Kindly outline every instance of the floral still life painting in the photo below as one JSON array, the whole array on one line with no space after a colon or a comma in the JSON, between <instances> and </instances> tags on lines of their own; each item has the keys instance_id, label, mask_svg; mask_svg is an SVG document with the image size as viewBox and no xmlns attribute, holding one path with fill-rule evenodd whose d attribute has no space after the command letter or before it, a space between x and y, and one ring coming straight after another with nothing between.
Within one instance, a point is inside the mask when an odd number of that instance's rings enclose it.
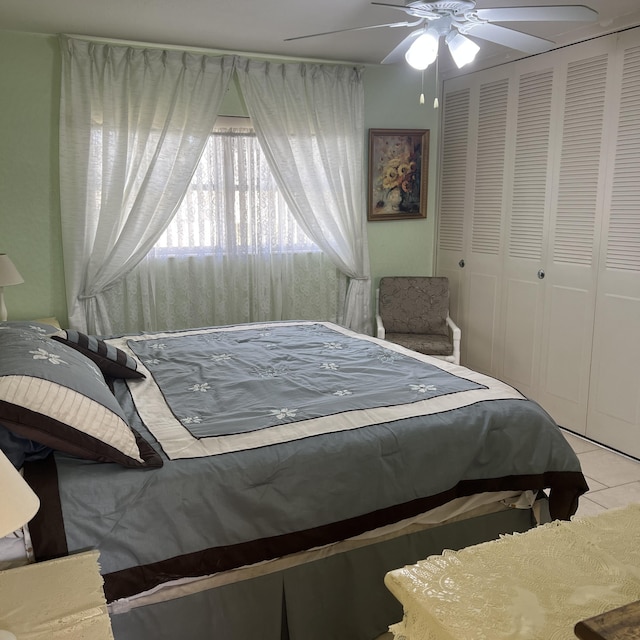
<instances>
[{"instance_id":1,"label":"floral still life painting","mask_svg":"<svg viewBox=\"0 0 640 640\"><path fill-rule=\"evenodd\" d=\"M369 172L368 221L420 218L426 218L429 130L373 129L369 129Z\"/></svg>"}]
</instances>

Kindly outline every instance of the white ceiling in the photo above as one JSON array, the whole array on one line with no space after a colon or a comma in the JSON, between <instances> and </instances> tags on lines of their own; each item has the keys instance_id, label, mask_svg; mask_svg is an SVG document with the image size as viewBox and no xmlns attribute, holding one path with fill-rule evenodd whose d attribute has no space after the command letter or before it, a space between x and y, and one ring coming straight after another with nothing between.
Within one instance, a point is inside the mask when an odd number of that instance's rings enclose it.
<instances>
[{"instance_id":1,"label":"white ceiling","mask_svg":"<svg viewBox=\"0 0 640 640\"><path fill-rule=\"evenodd\" d=\"M369 0L0 0L0 29L49 34L64 33L173 45L302 58L370 63L379 63L410 30L405 28L386 28L337 34L287 42L285 38L321 32L407 20L406 14L390 8L372 5ZM569 4L585 4L600 13L597 23L546 22L509 23L505 26L549 39L561 46L630 27L640 25L640 0L477 0L477 8ZM479 40L481 51L474 67L479 68L523 57L523 53ZM441 68L444 72L451 64L448 54L442 57ZM385 0L402 5L404 0Z\"/></svg>"}]
</instances>

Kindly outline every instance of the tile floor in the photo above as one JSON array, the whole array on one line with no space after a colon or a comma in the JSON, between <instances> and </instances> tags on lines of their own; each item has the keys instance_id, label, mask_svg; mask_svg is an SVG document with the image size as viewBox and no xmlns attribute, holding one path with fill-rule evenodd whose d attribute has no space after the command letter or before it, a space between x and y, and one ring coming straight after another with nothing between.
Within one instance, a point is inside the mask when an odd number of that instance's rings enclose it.
<instances>
[{"instance_id":1,"label":"tile floor","mask_svg":"<svg viewBox=\"0 0 640 640\"><path fill-rule=\"evenodd\" d=\"M590 488L589 492L580 498L578 511L576 515L581 516L595 515L609 509L623 507L631 503L640 502L640 461L624 456L567 431L563 431L565 437L577 454L581 463L582 469Z\"/></svg>"}]
</instances>

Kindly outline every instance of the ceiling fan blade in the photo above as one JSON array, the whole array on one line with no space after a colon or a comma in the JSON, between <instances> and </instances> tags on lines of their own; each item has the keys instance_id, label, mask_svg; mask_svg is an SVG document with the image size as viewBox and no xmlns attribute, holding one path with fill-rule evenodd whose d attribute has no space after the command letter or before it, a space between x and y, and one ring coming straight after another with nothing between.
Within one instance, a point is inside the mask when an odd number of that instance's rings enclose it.
<instances>
[{"instance_id":1,"label":"ceiling fan blade","mask_svg":"<svg viewBox=\"0 0 640 640\"><path fill-rule=\"evenodd\" d=\"M398 5L389 3L381 2L371 2L372 5L383 6L398 9L406 12L406 11L408 7L405 5Z\"/></svg>"},{"instance_id":2,"label":"ceiling fan blade","mask_svg":"<svg viewBox=\"0 0 640 640\"><path fill-rule=\"evenodd\" d=\"M523 21L591 21L597 20L599 13L586 6L580 5L557 5L559 6L497 8L477 9L473 12L478 18L492 22Z\"/></svg>"},{"instance_id":3,"label":"ceiling fan blade","mask_svg":"<svg viewBox=\"0 0 640 640\"><path fill-rule=\"evenodd\" d=\"M418 1L408 3L405 5L400 5L376 1L372 1L371 5L382 6L401 10L409 15L419 17L428 20L436 20L443 17L443 12L434 10L430 3ZM448 4L458 5L462 3L453 1L453 2ZM452 13L455 13L455 9L452 6Z\"/></svg>"},{"instance_id":4,"label":"ceiling fan blade","mask_svg":"<svg viewBox=\"0 0 640 640\"><path fill-rule=\"evenodd\" d=\"M284 41L291 41L328 35L352 31L368 30L386 27L408 27L415 26L421 22L421 20L416 22L403 22L383 24L351 28L342 29L318 33L288 38L284 39Z\"/></svg>"},{"instance_id":5,"label":"ceiling fan blade","mask_svg":"<svg viewBox=\"0 0 640 640\"><path fill-rule=\"evenodd\" d=\"M532 54L548 51L555 46L554 42L497 25L488 23L465 25L464 29L459 29L462 34L469 35L493 42L517 50Z\"/></svg>"},{"instance_id":6,"label":"ceiling fan blade","mask_svg":"<svg viewBox=\"0 0 640 640\"><path fill-rule=\"evenodd\" d=\"M414 31L404 38L381 62L383 64L390 64L401 61L404 57L405 54L410 47L414 40L424 32L421 28L418 30Z\"/></svg>"}]
</instances>

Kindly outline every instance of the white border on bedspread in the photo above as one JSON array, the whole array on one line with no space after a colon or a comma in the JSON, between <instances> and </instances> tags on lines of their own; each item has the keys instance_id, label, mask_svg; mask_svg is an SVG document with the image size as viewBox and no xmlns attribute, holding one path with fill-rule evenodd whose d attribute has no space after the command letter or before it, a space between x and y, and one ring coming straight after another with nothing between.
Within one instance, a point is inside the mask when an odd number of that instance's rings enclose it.
<instances>
[{"instance_id":1,"label":"white border on bedspread","mask_svg":"<svg viewBox=\"0 0 640 640\"><path fill-rule=\"evenodd\" d=\"M147 427L159 441L169 459L195 458L251 449L306 438L311 436L339 432L424 415L429 415L473 405L478 402L491 400L524 399L522 395L512 387L500 381L472 370L406 349L396 344L361 334L328 322L298 322L263 323L127 336L106 340L123 350L138 362L138 367L147 377L142 380L126 381L141 418ZM174 415L165 402L163 395L149 371L128 346L127 342L229 331L238 331L259 328L311 325L319 324L353 338L373 342L387 349L432 365L459 377L482 385L486 388L458 392L408 404L361 410L274 426L252 432L201 438L195 438Z\"/></svg>"}]
</instances>

